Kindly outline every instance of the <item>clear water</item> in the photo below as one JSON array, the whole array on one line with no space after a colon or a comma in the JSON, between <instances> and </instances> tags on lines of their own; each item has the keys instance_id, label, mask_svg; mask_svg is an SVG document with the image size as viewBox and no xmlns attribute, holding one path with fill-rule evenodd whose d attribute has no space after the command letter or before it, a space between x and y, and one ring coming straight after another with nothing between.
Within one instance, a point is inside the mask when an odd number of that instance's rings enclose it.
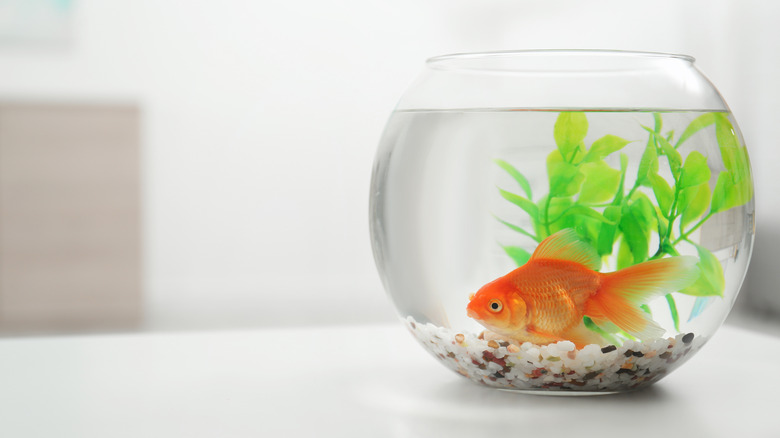
<instances>
[{"instance_id":1,"label":"clear water","mask_svg":"<svg viewBox=\"0 0 780 438\"><path fill-rule=\"evenodd\" d=\"M556 141L556 123L563 112L557 111L486 109L457 111L401 111L394 113L388 124L377 155L371 192L371 225L375 256L386 290L390 294L400 316L470 333L480 333L484 328L465 314L469 296L483 285L515 269L519 265L503 247L516 247L531 253L538 242L502 222L542 235L550 231L532 220L529 214L502 195L500 189L529 198L523 187L495 160L510 164L526 178L531 188L530 200L544 210L544 198L551 190L547 159L560 148ZM705 158L710 177L701 177L701 166L697 167L699 188L709 192L704 211L679 230L681 217L676 217L667 239L679 254L701 257L694 243L707 250L722 268L722 295L702 297L677 292L672 295L677 318L664 296L648 304L654 320L667 330L667 336L690 332L709 337L722 323L733 303L745 273L752 243L753 225L752 184L748 165L735 166L731 151L724 159L724 147L745 145L737 129L729 130L730 114L695 111L583 111L588 129L580 146L584 153L607 134L629 141L625 146L609 154L587 173L590 182L576 183L554 202L581 203L601 215L615 198L605 199L597 186L614 191L614 172L623 173L623 197L643 198L656 208L660 200L651 186L635 184L650 139L664 137L674 147L693 120L711 120L676 148L683 164L696 152ZM721 210L688 233L711 211L713 194L719 190L719 174L730 170L730 184L740 179L741 200L729 199L730 208L717 207ZM611 271L633 260L634 254L619 259L621 242L630 238L623 234L603 257L603 271ZM657 154L657 174L674 189L677 179L658 139L652 141ZM647 258L657 255L662 238L656 224L646 234ZM585 237L601 228L582 220L573 223ZM611 175L604 182L591 175L607 173ZM572 164L582 160L584 155L572 156ZM678 205L696 204L680 199ZM582 190L585 183L589 187L587 196Z\"/></svg>"}]
</instances>

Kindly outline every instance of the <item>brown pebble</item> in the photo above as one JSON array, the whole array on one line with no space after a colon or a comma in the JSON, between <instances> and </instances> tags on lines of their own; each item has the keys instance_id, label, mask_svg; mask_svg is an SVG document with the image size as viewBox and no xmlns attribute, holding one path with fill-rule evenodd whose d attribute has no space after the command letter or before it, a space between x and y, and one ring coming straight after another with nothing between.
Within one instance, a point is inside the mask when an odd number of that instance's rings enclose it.
<instances>
[{"instance_id":1,"label":"brown pebble","mask_svg":"<svg viewBox=\"0 0 780 438\"><path fill-rule=\"evenodd\" d=\"M633 368L634 364L629 360L621 366L621 369L629 369Z\"/></svg>"},{"instance_id":2,"label":"brown pebble","mask_svg":"<svg viewBox=\"0 0 780 438\"><path fill-rule=\"evenodd\" d=\"M513 344L509 344L508 348L507 346L507 351L511 353L516 353L520 352L520 348L517 346Z\"/></svg>"},{"instance_id":3,"label":"brown pebble","mask_svg":"<svg viewBox=\"0 0 780 438\"><path fill-rule=\"evenodd\" d=\"M608 345L610 346L604 347L600 350L605 354L608 353L617 349L617 347L613 345Z\"/></svg>"},{"instance_id":4,"label":"brown pebble","mask_svg":"<svg viewBox=\"0 0 780 438\"><path fill-rule=\"evenodd\" d=\"M667 351L659 355L659 358L663 359L667 359L671 357L671 352Z\"/></svg>"},{"instance_id":5,"label":"brown pebble","mask_svg":"<svg viewBox=\"0 0 780 438\"><path fill-rule=\"evenodd\" d=\"M648 358L652 358L652 357L656 356L657 352L655 351L651 351L647 353L645 353L644 357Z\"/></svg>"},{"instance_id":6,"label":"brown pebble","mask_svg":"<svg viewBox=\"0 0 780 438\"><path fill-rule=\"evenodd\" d=\"M508 342L504 341L500 341L499 344L502 347L507 347L511 344Z\"/></svg>"},{"instance_id":7,"label":"brown pebble","mask_svg":"<svg viewBox=\"0 0 780 438\"><path fill-rule=\"evenodd\" d=\"M496 349L500 347L500 345L495 340L490 340L488 343L488 347Z\"/></svg>"},{"instance_id":8,"label":"brown pebble","mask_svg":"<svg viewBox=\"0 0 780 438\"><path fill-rule=\"evenodd\" d=\"M416 329L416 324L414 322L410 322L410 324L412 329Z\"/></svg>"},{"instance_id":9,"label":"brown pebble","mask_svg":"<svg viewBox=\"0 0 780 438\"><path fill-rule=\"evenodd\" d=\"M598 377L599 372L595 371L593 371L588 373L583 377L585 380L589 380L595 378L597 375Z\"/></svg>"},{"instance_id":10,"label":"brown pebble","mask_svg":"<svg viewBox=\"0 0 780 438\"><path fill-rule=\"evenodd\" d=\"M459 343L463 343L465 339L465 336L462 334L456 334L455 337L456 342Z\"/></svg>"},{"instance_id":11,"label":"brown pebble","mask_svg":"<svg viewBox=\"0 0 780 438\"><path fill-rule=\"evenodd\" d=\"M572 360L573 360L576 358L576 354L577 354L576 350L572 350L572 351L567 352L567 357Z\"/></svg>"}]
</instances>

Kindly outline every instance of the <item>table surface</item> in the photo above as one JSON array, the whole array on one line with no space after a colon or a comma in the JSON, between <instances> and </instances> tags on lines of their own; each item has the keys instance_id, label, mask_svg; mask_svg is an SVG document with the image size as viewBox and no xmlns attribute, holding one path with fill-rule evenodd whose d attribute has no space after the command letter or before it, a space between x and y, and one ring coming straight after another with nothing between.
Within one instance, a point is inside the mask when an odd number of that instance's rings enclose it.
<instances>
[{"instance_id":1,"label":"table surface","mask_svg":"<svg viewBox=\"0 0 780 438\"><path fill-rule=\"evenodd\" d=\"M312 436L423 437L496 436L500 435L631 437L780 437L777 414L780 389L780 338L725 325L697 355L654 386L634 393L591 397L547 397L500 391L474 384L441 366L399 324L390 326L358 326L206 332L126 334L0 339L0 437L205 437Z\"/></svg>"}]
</instances>

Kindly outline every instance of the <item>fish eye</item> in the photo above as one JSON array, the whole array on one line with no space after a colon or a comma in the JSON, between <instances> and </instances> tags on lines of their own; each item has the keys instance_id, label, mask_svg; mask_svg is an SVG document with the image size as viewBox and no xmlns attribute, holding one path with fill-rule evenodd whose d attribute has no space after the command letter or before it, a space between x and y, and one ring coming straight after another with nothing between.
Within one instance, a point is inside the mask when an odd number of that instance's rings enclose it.
<instances>
[{"instance_id":1,"label":"fish eye","mask_svg":"<svg viewBox=\"0 0 780 438\"><path fill-rule=\"evenodd\" d=\"M495 300L491 300L488 304L489 310L496 313L501 311L503 306L500 300L494 299Z\"/></svg>"}]
</instances>

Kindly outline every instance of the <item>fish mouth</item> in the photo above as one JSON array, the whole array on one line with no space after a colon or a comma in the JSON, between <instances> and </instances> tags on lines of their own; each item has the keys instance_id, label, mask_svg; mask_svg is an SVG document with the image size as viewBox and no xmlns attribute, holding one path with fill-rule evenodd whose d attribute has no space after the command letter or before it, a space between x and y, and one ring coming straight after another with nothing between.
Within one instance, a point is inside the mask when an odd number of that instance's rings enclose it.
<instances>
[{"instance_id":1,"label":"fish mouth","mask_svg":"<svg viewBox=\"0 0 780 438\"><path fill-rule=\"evenodd\" d=\"M478 320L479 318L477 312L472 309L468 308L467 311L467 315L472 318Z\"/></svg>"}]
</instances>

